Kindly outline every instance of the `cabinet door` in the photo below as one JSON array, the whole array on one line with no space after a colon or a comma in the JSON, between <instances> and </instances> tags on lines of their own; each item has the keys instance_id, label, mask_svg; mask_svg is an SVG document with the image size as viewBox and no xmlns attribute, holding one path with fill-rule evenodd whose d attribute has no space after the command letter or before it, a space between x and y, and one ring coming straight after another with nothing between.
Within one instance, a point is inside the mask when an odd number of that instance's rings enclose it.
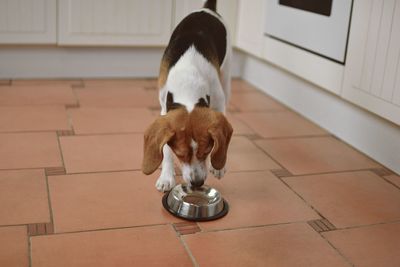
<instances>
[{"instance_id":1,"label":"cabinet door","mask_svg":"<svg viewBox=\"0 0 400 267\"><path fill-rule=\"evenodd\" d=\"M395 123L400 125L400 0L354 0L353 16L349 41L347 64L346 62L345 75L343 86L343 97L350 101L387 119Z\"/></svg>"},{"instance_id":2,"label":"cabinet door","mask_svg":"<svg viewBox=\"0 0 400 267\"><path fill-rule=\"evenodd\" d=\"M265 10L266 0L239 0L238 5L238 20L236 38L236 45L241 49L253 55L260 57L262 56L263 47L264 43L264 28Z\"/></svg>"},{"instance_id":3,"label":"cabinet door","mask_svg":"<svg viewBox=\"0 0 400 267\"><path fill-rule=\"evenodd\" d=\"M56 0L0 0L0 44L56 44Z\"/></svg>"},{"instance_id":4,"label":"cabinet door","mask_svg":"<svg viewBox=\"0 0 400 267\"><path fill-rule=\"evenodd\" d=\"M168 41L171 29L172 19L172 0L65 0L59 0L59 31L58 42L62 45L96 45L129 46L133 45L142 46L158 46L165 45Z\"/></svg>"}]
</instances>

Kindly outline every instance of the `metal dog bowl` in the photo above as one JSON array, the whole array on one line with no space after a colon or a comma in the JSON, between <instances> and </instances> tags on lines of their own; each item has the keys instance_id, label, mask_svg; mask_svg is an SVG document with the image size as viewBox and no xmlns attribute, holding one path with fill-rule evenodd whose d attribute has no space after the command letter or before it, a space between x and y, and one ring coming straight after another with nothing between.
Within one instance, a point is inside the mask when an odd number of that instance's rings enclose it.
<instances>
[{"instance_id":1,"label":"metal dog bowl","mask_svg":"<svg viewBox=\"0 0 400 267\"><path fill-rule=\"evenodd\" d=\"M162 201L164 208L172 214L177 217L192 221L208 221L218 219L226 215L229 209L228 203L222 198L219 192L215 189L205 185L196 188L186 184L179 184L170 191L165 194Z\"/></svg>"}]
</instances>

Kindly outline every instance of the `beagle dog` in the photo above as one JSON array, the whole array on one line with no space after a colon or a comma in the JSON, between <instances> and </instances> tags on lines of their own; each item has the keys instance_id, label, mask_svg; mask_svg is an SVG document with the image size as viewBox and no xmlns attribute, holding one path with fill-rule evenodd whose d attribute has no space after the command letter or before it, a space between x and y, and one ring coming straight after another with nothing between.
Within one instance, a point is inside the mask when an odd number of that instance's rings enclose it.
<instances>
[{"instance_id":1,"label":"beagle dog","mask_svg":"<svg viewBox=\"0 0 400 267\"><path fill-rule=\"evenodd\" d=\"M160 176L156 183L156 187L160 192L168 191L175 186L174 159L173 153L179 159L184 181L194 186L202 186L207 177L209 167L215 177L220 178L224 175L228 147L233 131L232 127L225 117L225 108L230 95L230 70L231 50L228 33L225 23L216 11L216 0L208 0L201 9L190 14L182 20L173 32L162 59L158 82L159 90L159 99L161 106L161 116L149 126L144 135L144 154L142 166L143 173L147 175L152 174L161 165L162 169Z\"/></svg>"}]
</instances>

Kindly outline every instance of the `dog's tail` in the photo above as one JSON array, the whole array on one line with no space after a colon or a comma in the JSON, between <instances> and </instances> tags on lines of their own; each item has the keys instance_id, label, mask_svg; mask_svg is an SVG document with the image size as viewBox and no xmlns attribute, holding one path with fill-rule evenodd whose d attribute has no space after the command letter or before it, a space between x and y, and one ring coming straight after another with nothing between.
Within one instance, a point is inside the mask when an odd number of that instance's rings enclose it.
<instances>
[{"instance_id":1,"label":"dog's tail","mask_svg":"<svg viewBox=\"0 0 400 267\"><path fill-rule=\"evenodd\" d=\"M207 0L204 5L204 6L202 7L207 8L215 12L216 12L217 0Z\"/></svg>"}]
</instances>

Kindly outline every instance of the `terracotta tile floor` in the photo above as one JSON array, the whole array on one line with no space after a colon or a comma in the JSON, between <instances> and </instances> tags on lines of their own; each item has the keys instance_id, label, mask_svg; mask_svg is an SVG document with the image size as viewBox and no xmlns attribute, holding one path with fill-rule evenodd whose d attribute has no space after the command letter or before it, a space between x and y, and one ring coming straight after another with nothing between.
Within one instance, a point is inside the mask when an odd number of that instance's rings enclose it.
<instances>
[{"instance_id":1,"label":"terracotta tile floor","mask_svg":"<svg viewBox=\"0 0 400 267\"><path fill-rule=\"evenodd\" d=\"M220 190L230 205L230 211L226 217L213 222L187 223L170 215L161 205L161 195L154 186L160 172L147 177L140 172L144 131L157 115L158 99L155 80L148 79L66 80L0 80L0 266L86 266L338 266L400 266L400 177L339 140L327 132L242 80L233 80L233 91L228 116L235 130L229 150L226 176L221 181L210 176L206 183Z\"/></svg>"}]
</instances>

